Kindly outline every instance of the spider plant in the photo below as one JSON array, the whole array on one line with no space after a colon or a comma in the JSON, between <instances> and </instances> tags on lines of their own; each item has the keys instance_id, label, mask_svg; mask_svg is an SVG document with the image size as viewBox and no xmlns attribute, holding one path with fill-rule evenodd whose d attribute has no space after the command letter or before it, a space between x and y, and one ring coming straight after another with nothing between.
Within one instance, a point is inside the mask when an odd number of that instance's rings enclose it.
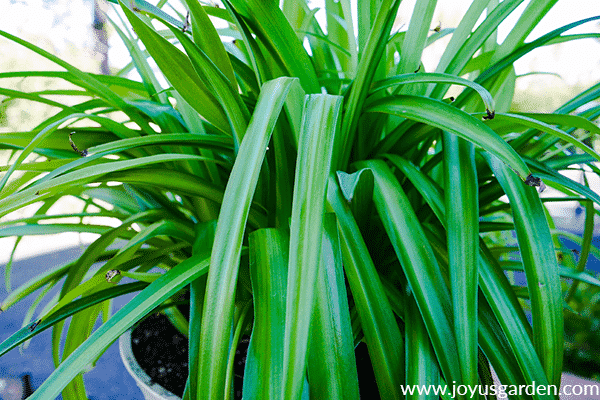
<instances>
[{"instance_id":1,"label":"spider plant","mask_svg":"<svg viewBox=\"0 0 600 400\"><path fill-rule=\"evenodd\" d=\"M403 385L431 384L464 385L491 384L491 367L504 384L560 384L563 348L563 310L580 280L598 286L600 282L585 272L599 194L560 173L565 170L598 171L599 153L582 141L598 133L600 84L591 87L551 113L510 112L516 78L513 62L541 46L598 36L568 32L599 17L571 23L529 42L525 39L557 0L531 0L506 38L499 44L496 29L523 1L474 0L457 27L437 27L432 20L436 0L418 0L406 28L395 27L400 0L358 1L354 20L349 0L325 0L325 27L305 1L224 0L224 8L183 0L184 12L139 0L114 1L120 19L111 22L131 53L131 64L112 77L83 72L40 48L3 31L0 35L58 64L63 70L2 72L0 79L49 77L77 88L61 91L69 100L49 100L44 94L1 89L2 95L54 105L60 110L31 131L0 134L0 146L11 154L0 183L0 217L35 203L36 211L24 219L2 219L0 235L20 237L70 231L95 233L97 238L76 261L54 267L13 291L2 304L2 310L41 288L60 287L37 318L0 345L0 355L51 326L55 371L30 398L86 399L82 373L126 330L157 307L164 307L173 321L181 321L171 298L188 286L190 292L189 345L190 363L185 399L230 399L235 348L243 333L251 335L243 386L244 399L359 398L354 346L366 342L382 399L404 398ZM560 243L546 205L572 199L586 206L587 220L579 262L567 254L557 259ZM421 61L423 49L447 35L451 37L434 71L427 71ZM81 199L80 213L50 216L47 210L67 196ZM112 313L110 299L130 292L140 292L126 306ZM566 194L563 198L545 198L539 194L546 185ZM513 270L524 271L528 284L516 285ZM168 84L164 85L148 60L153 59ZM450 86L462 88L456 98L448 96ZM137 70L140 80L125 78L130 70ZM552 394L534 394L535 398L558 398ZM104 323L94 331L97 318Z\"/></svg>"}]
</instances>

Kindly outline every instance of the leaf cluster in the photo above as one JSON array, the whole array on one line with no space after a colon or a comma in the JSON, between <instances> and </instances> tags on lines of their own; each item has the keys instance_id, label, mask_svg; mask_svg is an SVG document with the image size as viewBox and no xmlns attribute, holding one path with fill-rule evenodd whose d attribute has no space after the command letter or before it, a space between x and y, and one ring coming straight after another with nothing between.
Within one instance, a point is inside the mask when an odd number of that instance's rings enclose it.
<instances>
[{"instance_id":1,"label":"leaf cluster","mask_svg":"<svg viewBox=\"0 0 600 400\"><path fill-rule=\"evenodd\" d=\"M78 103L51 101L44 94L0 88L0 95L59 106L60 111L30 131L0 133L0 148L11 155L0 180L0 218L35 203L32 216L0 221L0 236L22 237L63 232L89 232L98 237L77 260L52 268L10 292L2 310L42 288L39 301L56 285L60 291L39 314L0 346L0 355L51 326L56 370L30 398L86 399L82 371L126 330L159 306L189 338L189 375L184 398L230 399L233 377L233 355L243 334L251 335L242 391L247 399L359 398L359 390L354 347L361 341L367 345L381 398L403 398L402 385L453 384L491 384L490 367L506 384L559 384L563 361L563 310L578 293L578 282L599 286L600 282L584 270L589 254L598 251L591 244L598 193L562 174L574 170L597 174L600 156L579 133L598 134L600 84L589 88L552 113L510 113L516 78L513 62L539 47L588 36L562 34L599 16L572 23L526 43L528 35L557 0L531 0L504 42L497 43L497 26L517 8L522 0L475 0L456 28L431 28L436 0L418 0L406 30L394 27L400 0L358 1L356 21L349 0L325 0L325 27L305 1L224 0L224 8L183 0L186 14L141 0L115 1L119 20L110 21L130 52L132 62L113 77L85 73L29 42L0 30L0 36L24 46L62 67L62 71L1 72L0 78L50 78L75 84ZM578 200L587 211L578 262L561 245L546 206L568 200ZM426 71L420 60L425 48L448 34L452 36L434 71ZM49 210L67 196L80 199L81 209L75 214L50 215ZM172 297L187 288L190 295L190 321L183 319ZM113 297L139 291L137 297L113 314L110 305ZM563 198L539 196L545 186L564 194ZM524 271L528 284L516 285L513 271ZM464 88L455 99L447 96L451 84ZM152 59L170 86L163 89ZM134 69L141 81L125 77ZM535 394L535 398L557 398L550 394ZM6 283L10 287L10 264L6 270ZM104 323L93 331L99 316Z\"/></svg>"}]
</instances>

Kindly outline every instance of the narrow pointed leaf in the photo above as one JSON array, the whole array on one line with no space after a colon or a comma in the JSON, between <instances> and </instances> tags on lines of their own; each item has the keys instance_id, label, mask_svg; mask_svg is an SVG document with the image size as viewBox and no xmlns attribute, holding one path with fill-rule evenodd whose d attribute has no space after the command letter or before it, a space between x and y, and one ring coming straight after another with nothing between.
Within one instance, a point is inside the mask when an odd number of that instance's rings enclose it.
<instances>
[{"instance_id":1,"label":"narrow pointed leaf","mask_svg":"<svg viewBox=\"0 0 600 400\"><path fill-rule=\"evenodd\" d=\"M241 145L230 177L224 195L215 235L215 240L211 255L211 265L208 278L200 338L199 359L199 387L203 388L203 397L209 399L221 399L229 389L225 387L225 378L229 348L229 338L232 327L234 306L234 296L237 279L242 243L252 200L270 137L290 87L294 83L294 78L279 78L263 85L257 105Z\"/></svg>"},{"instance_id":2,"label":"narrow pointed leaf","mask_svg":"<svg viewBox=\"0 0 600 400\"><path fill-rule=\"evenodd\" d=\"M110 344L138 320L171 295L199 276L207 272L209 259L200 260L188 259L162 276L150 285L131 301L118 311L104 324L99 328L65 360L61 363L51 375L29 398L35 400L55 398L63 388Z\"/></svg>"},{"instance_id":3,"label":"narrow pointed leaf","mask_svg":"<svg viewBox=\"0 0 600 400\"><path fill-rule=\"evenodd\" d=\"M383 399L402 399L402 394L400 389L405 377L403 339L376 269L358 226L352 215L349 207L334 177L330 177L328 188L328 207L336 214L345 272L363 330L379 391Z\"/></svg>"},{"instance_id":4,"label":"narrow pointed leaf","mask_svg":"<svg viewBox=\"0 0 600 400\"><path fill-rule=\"evenodd\" d=\"M224 132L229 132L229 127L224 112L208 89L199 79L190 61L183 52L166 40L147 25L122 3L122 8L134 29L165 76L178 92L190 105L210 122Z\"/></svg>"},{"instance_id":5,"label":"narrow pointed leaf","mask_svg":"<svg viewBox=\"0 0 600 400\"><path fill-rule=\"evenodd\" d=\"M339 129L342 100L341 96L321 95L306 95L301 133L298 149L290 231L290 241L289 266L287 287L285 337L284 339L283 380L281 399L300 400L304 384L309 334L314 307L315 285L320 266L321 243L323 232L323 216L325 212L325 200L327 184L327 177L330 173L333 145L336 133Z\"/></svg>"},{"instance_id":6,"label":"narrow pointed leaf","mask_svg":"<svg viewBox=\"0 0 600 400\"><path fill-rule=\"evenodd\" d=\"M510 201L522 260L525 268L532 307L532 313L534 333L534 344L550 383L559 385L562 368L563 335L562 300L557 261L548 225L537 191L533 188L527 187L513 177L503 165L496 159L490 158L489 162Z\"/></svg>"},{"instance_id":7,"label":"narrow pointed leaf","mask_svg":"<svg viewBox=\"0 0 600 400\"><path fill-rule=\"evenodd\" d=\"M379 160L371 160L357 163L358 168L371 168L375 179L374 202L388 236L391 241L397 256L415 297L426 326L442 372L447 382L461 381L459 361L452 322L450 294L429 243L426 238L423 229L399 183L385 163Z\"/></svg>"},{"instance_id":8,"label":"narrow pointed leaf","mask_svg":"<svg viewBox=\"0 0 600 400\"><path fill-rule=\"evenodd\" d=\"M282 231L273 229L260 229L250 234L250 271L253 291L255 319L248 351L244 375L243 399L263 399L267 400L278 399L282 384L283 348L283 340L285 332L285 305L289 243L289 239Z\"/></svg>"},{"instance_id":9,"label":"narrow pointed leaf","mask_svg":"<svg viewBox=\"0 0 600 400\"><path fill-rule=\"evenodd\" d=\"M483 148L496 156L509 166L524 181L531 173L519 155L502 139L482 122L459 110L443 102L423 97L411 96L391 96L372 103L366 112L380 112L399 116L427 124L447 131L471 142Z\"/></svg>"}]
</instances>

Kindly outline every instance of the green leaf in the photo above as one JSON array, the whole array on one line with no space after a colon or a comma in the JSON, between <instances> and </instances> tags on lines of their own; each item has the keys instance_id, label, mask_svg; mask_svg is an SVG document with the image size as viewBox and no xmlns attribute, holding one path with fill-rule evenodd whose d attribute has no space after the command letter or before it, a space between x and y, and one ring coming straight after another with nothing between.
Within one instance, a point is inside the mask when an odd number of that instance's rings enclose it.
<instances>
[{"instance_id":1,"label":"green leaf","mask_svg":"<svg viewBox=\"0 0 600 400\"><path fill-rule=\"evenodd\" d=\"M403 74L415 71L420 67L422 54L423 50L426 45L427 36L430 30L431 21L437 4L437 0L417 0L415 5L413 11L402 47L400 54L400 62L398 66L398 73Z\"/></svg>"},{"instance_id":2,"label":"green leaf","mask_svg":"<svg viewBox=\"0 0 600 400\"><path fill-rule=\"evenodd\" d=\"M453 33L449 43L444 52L436 68L436 72L446 72L451 73L453 72L448 70L448 66L471 35L476 24L485 8L489 5L489 1L485 0L474 0L471 4L465 14L462 18L458 26Z\"/></svg>"},{"instance_id":3,"label":"green leaf","mask_svg":"<svg viewBox=\"0 0 600 400\"><path fill-rule=\"evenodd\" d=\"M487 89L480 85L472 81L449 74L437 73L420 73L416 74L412 73L399 75L373 83L370 93L371 94L383 89L397 85L402 85L412 83L421 83L425 82L438 83L448 83L456 85L460 85L469 87L477 91L483 101L485 106L489 113L495 113L495 104L493 99ZM367 101L365 106L368 107L370 103Z\"/></svg>"},{"instance_id":4,"label":"green leaf","mask_svg":"<svg viewBox=\"0 0 600 400\"><path fill-rule=\"evenodd\" d=\"M99 80L92 75L84 72L44 50L26 41L8 33L0 30L0 35L25 47L35 52L41 56L66 69L68 73L78 79L78 84L87 89L91 92L96 94L110 104L124 111L131 111L131 108L126 101ZM134 112L129 115L141 128L147 132L153 131L138 113Z\"/></svg>"},{"instance_id":5,"label":"green leaf","mask_svg":"<svg viewBox=\"0 0 600 400\"><path fill-rule=\"evenodd\" d=\"M475 81L482 84L487 80L496 75L506 68L512 66L514 62L526 54L552 40L560 35L564 32L585 23L600 19L600 16L596 16L577 21L556 29L545 35L531 42L524 44L503 58L479 75ZM565 113L569 111L562 108L556 111L559 112Z\"/></svg>"},{"instance_id":6,"label":"green leaf","mask_svg":"<svg viewBox=\"0 0 600 400\"><path fill-rule=\"evenodd\" d=\"M281 399L299 399L302 393L304 382L310 325L314 309L315 287L320 265L321 243L323 232L323 218L328 175L331 168L332 151L336 133L339 129L339 121L342 103L341 96L321 95L306 95L300 140L298 148L290 230L290 245L286 308L286 318L283 361L283 384L281 392Z\"/></svg>"},{"instance_id":7,"label":"green leaf","mask_svg":"<svg viewBox=\"0 0 600 400\"><path fill-rule=\"evenodd\" d=\"M259 0L231 0L236 11L249 23L257 37L269 52L267 56L274 58L276 62L282 66L284 74L298 78L303 89L308 93L316 93L320 91L316 74L307 53L276 2Z\"/></svg>"},{"instance_id":8,"label":"green leaf","mask_svg":"<svg viewBox=\"0 0 600 400\"><path fill-rule=\"evenodd\" d=\"M59 280L63 276L64 276L71 267L73 263L68 263L50 268L43 273L35 276L31 278L26 282L14 290L10 292L8 296L4 299L0 305L0 310L4 311L21 300L23 298L31 294L48 283L50 282Z\"/></svg>"},{"instance_id":9,"label":"green leaf","mask_svg":"<svg viewBox=\"0 0 600 400\"><path fill-rule=\"evenodd\" d=\"M352 13L351 2L347 0L342 0L337 2L332 0L328 0L325 4L327 11L327 34L332 41L338 44L349 52L349 57L339 57L340 63L342 69L348 77L354 77L355 75L358 62L358 49L354 32L353 18Z\"/></svg>"},{"instance_id":10,"label":"green leaf","mask_svg":"<svg viewBox=\"0 0 600 400\"><path fill-rule=\"evenodd\" d=\"M457 74L461 71L476 52L505 19L512 13L523 0L509 0L498 4L492 11L488 10L488 15L478 27L472 33L461 30L461 34L466 34L471 36L467 37L458 37L456 42L460 48L455 52L450 52L450 45L446 50L444 56L447 54L453 58L443 70L440 67L445 64L438 65L437 71L453 74ZM469 14L469 18L465 17L461 24L465 23L465 29L468 23L472 28L479 18L482 10L481 6L487 5L486 0L474 2L472 6L473 10L480 13Z\"/></svg>"},{"instance_id":11,"label":"green leaf","mask_svg":"<svg viewBox=\"0 0 600 400\"><path fill-rule=\"evenodd\" d=\"M198 387L199 365L199 341L201 330L201 325L205 296L207 276L205 275L193 281L190 285L190 307L188 353L189 351L189 360L188 379L185 392L189 393L191 399L197 398L200 388ZM193 246L193 256L202 258L210 256L214 242L217 220L209 220L211 221L197 224L196 229L196 240Z\"/></svg>"},{"instance_id":12,"label":"green leaf","mask_svg":"<svg viewBox=\"0 0 600 400\"><path fill-rule=\"evenodd\" d=\"M141 78L147 93L151 98L156 95L160 88L160 85L149 64L147 58L147 54L141 51L136 41L132 40L111 18L107 18L127 48L131 56L134 65ZM166 101L165 93L157 96L162 102Z\"/></svg>"},{"instance_id":13,"label":"green leaf","mask_svg":"<svg viewBox=\"0 0 600 400\"><path fill-rule=\"evenodd\" d=\"M356 307L368 349L379 391L387 399L399 399L403 397L399 387L403 384L405 374L403 337L395 320L391 307L368 249L347 203L342 194L335 177L331 176L329 180L327 199L329 208L336 214L345 272Z\"/></svg>"},{"instance_id":14,"label":"green leaf","mask_svg":"<svg viewBox=\"0 0 600 400\"><path fill-rule=\"evenodd\" d=\"M142 282L135 282L112 287L81 298L70 303L56 312L50 315L31 330L31 325L23 327L0 344L0 356L44 331L60 321L65 319L84 309L112 298L144 289L149 284Z\"/></svg>"},{"instance_id":15,"label":"green leaf","mask_svg":"<svg viewBox=\"0 0 600 400\"><path fill-rule=\"evenodd\" d=\"M423 400L435 400L439 398L438 396L423 394L418 393L418 389L440 384L440 373L434 351L432 346L424 323L419 312L419 309L413 296L407 298L404 318L405 324L406 346L406 363L409 367L406 374L406 387L418 388L415 395L407 395L406 399Z\"/></svg>"},{"instance_id":16,"label":"green leaf","mask_svg":"<svg viewBox=\"0 0 600 400\"><path fill-rule=\"evenodd\" d=\"M387 39L392 29L400 2L400 0L383 0L380 5L377 1L377 8L373 2L369 8L367 0L359 9L359 43L361 54L356 75L346 101L339 141L335 148L340 149L341 155L334 160L335 169L344 170L350 158L350 151L356 138L359 119L372 82L378 78L376 71L386 48ZM365 43L362 38L367 37L365 30L366 26L371 30ZM378 8L377 16L372 20L373 14ZM361 12L363 6L365 10Z\"/></svg>"},{"instance_id":17,"label":"green leaf","mask_svg":"<svg viewBox=\"0 0 600 400\"><path fill-rule=\"evenodd\" d=\"M563 335L562 300L558 270L554 247L544 212L537 191L533 188L527 187L517 180L510 173L497 159L488 156L489 163L510 201L522 260L525 268L532 308L534 336L534 344L550 383L559 385L562 369Z\"/></svg>"},{"instance_id":18,"label":"green leaf","mask_svg":"<svg viewBox=\"0 0 600 400\"><path fill-rule=\"evenodd\" d=\"M259 229L249 234L250 260L250 270L254 303L254 324L248 350L244 374L243 399L278 399L282 385L283 349L283 340L285 332L285 308L289 239L281 230L271 229Z\"/></svg>"},{"instance_id":19,"label":"green leaf","mask_svg":"<svg viewBox=\"0 0 600 400\"><path fill-rule=\"evenodd\" d=\"M174 293L178 291L194 279L207 272L209 259L198 260L188 259L177 266L152 283L137 296L118 311L67 358L55 370L33 394L29 399L36 400L55 398L65 386L107 347L111 343L138 320Z\"/></svg>"},{"instance_id":20,"label":"green leaf","mask_svg":"<svg viewBox=\"0 0 600 400\"><path fill-rule=\"evenodd\" d=\"M504 40L494 55L496 60L513 51L523 44L531 32L558 0L539 0L534 4L529 3L520 16L514 27L510 31L508 35Z\"/></svg>"},{"instance_id":21,"label":"green leaf","mask_svg":"<svg viewBox=\"0 0 600 400\"><path fill-rule=\"evenodd\" d=\"M254 113L242 142L230 177L225 192L218 221L208 278L200 338L199 357L199 384L208 399L221 399L230 388L224 388L227 356L229 352L229 335L233 318L235 286L237 279L241 248L250 207L269 140L286 96L294 78L279 78L265 84L262 88Z\"/></svg>"},{"instance_id":22,"label":"green leaf","mask_svg":"<svg viewBox=\"0 0 600 400\"><path fill-rule=\"evenodd\" d=\"M234 71L231 62L219 35L204 8L200 3L194 0L184 0L190 13L191 19L191 28L194 42L210 59L225 76L233 86L236 82Z\"/></svg>"},{"instance_id":23,"label":"green leaf","mask_svg":"<svg viewBox=\"0 0 600 400\"><path fill-rule=\"evenodd\" d=\"M250 115L238 92L235 81L230 81L219 69L202 50L197 47L185 34L180 32L173 27L169 27L174 34L183 46L197 74L207 86L210 92L216 97L227 116L233 135L235 139L236 149L239 147L248 123Z\"/></svg>"},{"instance_id":24,"label":"green leaf","mask_svg":"<svg viewBox=\"0 0 600 400\"><path fill-rule=\"evenodd\" d=\"M342 171L337 171L336 173L340 188L344 197L349 203L353 214L359 226L363 227L367 225L371 215L372 207L373 188L374 184L373 177L371 171L366 169L362 169L352 174L348 174Z\"/></svg>"},{"instance_id":25,"label":"green leaf","mask_svg":"<svg viewBox=\"0 0 600 400\"><path fill-rule=\"evenodd\" d=\"M346 287L343 271L341 252L335 216L327 213L324 220L325 228L321 253L322 263L317 280L315 313L311 326L310 351L308 362L308 367L311 395L311 399L359 399L359 394L357 370Z\"/></svg>"},{"instance_id":26,"label":"green leaf","mask_svg":"<svg viewBox=\"0 0 600 400\"><path fill-rule=\"evenodd\" d=\"M102 176L119 171L126 173L136 172L133 168L172 161L177 161L199 159L203 158L195 155L175 154L159 154L154 156L143 157L138 159L111 162L84 168L68 173L45 182L34 185L13 195L0 199L0 215L4 215L20 207L43 199L59 193L67 188L74 186L82 186ZM156 184L156 172L161 171L172 174L177 171L160 170L154 171L154 181ZM148 173L153 171L149 170L140 170Z\"/></svg>"},{"instance_id":27,"label":"green leaf","mask_svg":"<svg viewBox=\"0 0 600 400\"><path fill-rule=\"evenodd\" d=\"M4 188L13 171L24 161L27 156L34 152L36 148L45 138L56 130L63 123L73 119L77 120L79 119L88 118L105 126L110 129L113 128L115 133L121 133L122 137L127 137L138 136L133 131L110 119L103 117L85 114L86 113L74 113L76 114L71 114L50 124L39 132L35 136L23 150L15 162L12 163L9 169L0 182L0 191ZM65 137L65 141L68 141L70 137Z\"/></svg>"},{"instance_id":28,"label":"green leaf","mask_svg":"<svg viewBox=\"0 0 600 400\"><path fill-rule=\"evenodd\" d=\"M508 122L512 122L512 125L519 125L546 132L561 139L592 156L597 160L600 160L600 156L594 149L589 147L582 142L562 130L536 119L537 115L535 114L530 114L533 118L523 115L504 113L498 113L494 119L495 121L497 117L499 123ZM579 125L583 125L595 133L600 134L600 129L588 121L582 118L574 116L565 116L565 119L557 118L540 118L549 121L573 122L577 121ZM581 120L588 122L588 124L582 124ZM518 138L516 142L521 142Z\"/></svg>"},{"instance_id":29,"label":"green leaf","mask_svg":"<svg viewBox=\"0 0 600 400\"><path fill-rule=\"evenodd\" d=\"M229 126L224 112L214 97L198 77L190 61L181 50L174 46L148 26L121 2L121 7L134 29L165 76L173 86L190 105L211 123L224 132L229 132Z\"/></svg>"},{"instance_id":30,"label":"green leaf","mask_svg":"<svg viewBox=\"0 0 600 400\"><path fill-rule=\"evenodd\" d=\"M459 110L443 102L422 97L403 95L405 96L391 96L375 102L368 107L364 112L379 112L403 117L430 125L449 132L473 143L483 148L493 154L505 163L523 180L531 174L528 168L518 154L494 132L482 122Z\"/></svg>"},{"instance_id":31,"label":"green leaf","mask_svg":"<svg viewBox=\"0 0 600 400\"><path fill-rule=\"evenodd\" d=\"M581 195L583 198L592 200L598 204L600 204L600 195L588 187L565 176L553 169L548 167L543 163L530 159L526 159L527 163L536 171L536 175L540 177L545 182L550 186L554 187L554 188L570 195L574 193Z\"/></svg>"},{"instance_id":32,"label":"green leaf","mask_svg":"<svg viewBox=\"0 0 600 400\"><path fill-rule=\"evenodd\" d=\"M385 163L379 160L370 160L357 163L357 168L371 168L375 179L374 202L383 225L392 244L414 295L426 326L442 372L447 382L461 382L459 360L452 321L450 294L437 262L419 220L415 214L401 186Z\"/></svg>"},{"instance_id":33,"label":"green leaf","mask_svg":"<svg viewBox=\"0 0 600 400\"><path fill-rule=\"evenodd\" d=\"M581 251L577 266L577 270L580 275L584 275L583 272L585 270L587 261L592 247L591 243L593 239L594 222L595 210L591 201L586 201L585 204L586 215L584 229L584 234L582 240ZM576 280L570 288L565 298L565 302L568 302L576 292L578 284ZM593 284L598 285L598 281Z\"/></svg>"},{"instance_id":34,"label":"green leaf","mask_svg":"<svg viewBox=\"0 0 600 400\"><path fill-rule=\"evenodd\" d=\"M448 262L455 331L463 379L463 383L474 388L478 383L478 347L477 334L478 330L477 311L478 285L479 209L478 186L474 145L454 135L445 132L443 135L446 223L448 250Z\"/></svg>"}]
</instances>

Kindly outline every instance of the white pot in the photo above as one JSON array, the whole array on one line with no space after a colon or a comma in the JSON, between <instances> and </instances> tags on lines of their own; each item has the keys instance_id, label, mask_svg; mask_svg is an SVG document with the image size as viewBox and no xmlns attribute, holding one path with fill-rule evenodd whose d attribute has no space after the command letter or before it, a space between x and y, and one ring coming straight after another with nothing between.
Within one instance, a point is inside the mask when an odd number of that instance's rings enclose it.
<instances>
[{"instance_id":1,"label":"white pot","mask_svg":"<svg viewBox=\"0 0 600 400\"><path fill-rule=\"evenodd\" d=\"M138 386L141 390L146 400L181 400L181 398L161 386L156 383L152 382L150 377L140 366L136 360L133 353L131 343L131 330L128 330L120 337L119 342L120 354L127 370L135 380Z\"/></svg>"}]
</instances>

